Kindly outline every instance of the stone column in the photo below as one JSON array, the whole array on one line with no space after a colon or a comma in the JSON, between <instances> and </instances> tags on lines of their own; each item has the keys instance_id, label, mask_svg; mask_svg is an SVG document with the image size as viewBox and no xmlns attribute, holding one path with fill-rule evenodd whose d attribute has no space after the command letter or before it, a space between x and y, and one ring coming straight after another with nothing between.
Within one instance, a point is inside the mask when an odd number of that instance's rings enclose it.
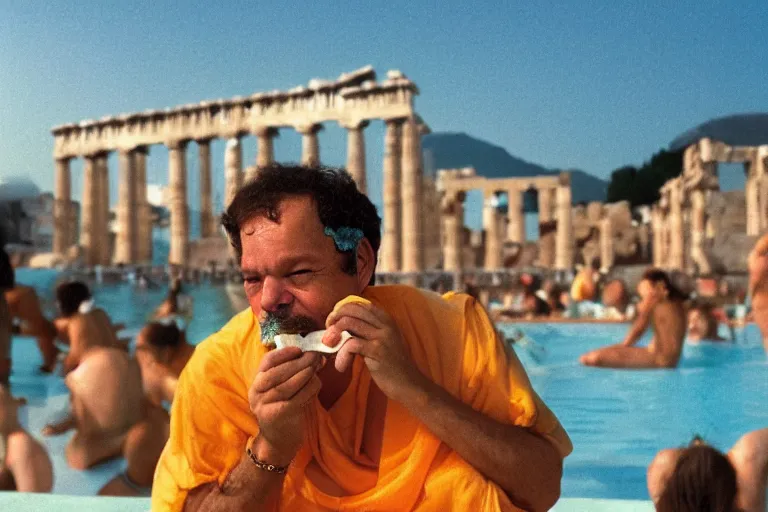
<instances>
[{"instance_id":1,"label":"stone column","mask_svg":"<svg viewBox=\"0 0 768 512\"><path fill-rule=\"evenodd\" d=\"M744 163L744 167L746 176L745 189L746 217L746 234L750 236L758 236L760 233L760 214L759 199L760 193L758 184L758 180L756 176L756 160Z\"/></svg>"},{"instance_id":2,"label":"stone column","mask_svg":"<svg viewBox=\"0 0 768 512\"><path fill-rule=\"evenodd\" d=\"M523 209L523 196L521 191L516 189L510 189L507 194L508 196L508 209L507 216L508 220L506 237L507 241L522 244L526 242L525 225L525 219Z\"/></svg>"},{"instance_id":3,"label":"stone column","mask_svg":"<svg viewBox=\"0 0 768 512\"><path fill-rule=\"evenodd\" d=\"M668 263L671 270L685 270L684 236L683 229L682 194L680 178L677 178L670 190L669 234L669 250Z\"/></svg>"},{"instance_id":4,"label":"stone column","mask_svg":"<svg viewBox=\"0 0 768 512\"><path fill-rule=\"evenodd\" d=\"M483 224L485 235L485 247L484 266L485 270L496 270L501 268L502 256L502 246L501 233L499 232L498 211L498 198L494 192L485 191L484 195Z\"/></svg>"},{"instance_id":5,"label":"stone column","mask_svg":"<svg viewBox=\"0 0 768 512\"><path fill-rule=\"evenodd\" d=\"M764 233L768 228L768 145L762 145L757 148L755 166L756 185L758 190L759 232Z\"/></svg>"},{"instance_id":6,"label":"stone column","mask_svg":"<svg viewBox=\"0 0 768 512\"><path fill-rule=\"evenodd\" d=\"M364 130L369 121L357 121L359 122L342 124L343 127L347 129L347 170L357 185L358 190L367 195L366 168Z\"/></svg>"},{"instance_id":7,"label":"stone column","mask_svg":"<svg viewBox=\"0 0 768 512\"><path fill-rule=\"evenodd\" d=\"M137 238L136 261L142 264L147 264L151 263L153 250L153 244L152 240L153 232L152 211L147 196L147 178L146 163L148 152L148 147L139 147L133 153L136 181L136 193L135 202L137 210Z\"/></svg>"},{"instance_id":8,"label":"stone column","mask_svg":"<svg viewBox=\"0 0 768 512\"><path fill-rule=\"evenodd\" d=\"M83 184L83 189L81 201L81 211L80 244L82 248L84 265L91 266L96 265L99 259L98 248L100 241L98 237L98 182L96 158L92 156L87 156L84 161Z\"/></svg>"},{"instance_id":9,"label":"stone column","mask_svg":"<svg viewBox=\"0 0 768 512\"><path fill-rule=\"evenodd\" d=\"M653 205L651 213L652 245L652 265L656 268L663 268L664 264L663 229L664 231L662 213L660 209L657 205Z\"/></svg>"},{"instance_id":10,"label":"stone column","mask_svg":"<svg viewBox=\"0 0 768 512\"><path fill-rule=\"evenodd\" d=\"M402 272L417 273L423 271L423 223L422 198L423 172L421 154L421 145L419 129L415 118L410 118L403 123L402 132L401 184L402 216Z\"/></svg>"},{"instance_id":11,"label":"stone column","mask_svg":"<svg viewBox=\"0 0 768 512\"><path fill-rule=\"evenodd\" d=\"M225 151L225 207L228 207L241 187L243 182L242 163L242 151L240 138L234 137L227 140Z\"/></svg>"},{"instance_id":12,"label":"stone column","mask_svg":"<svg viewBox=\"0 0 768 512\"><path fill-rule=\"evenodd\" d=\"M700 189L695 189L690 192L691 207L690 216L691 242L691 259L697 267L699 275L709 275L712 270L706 254L704 245L706 237L706 202L705 191Z\"/></svg>"},{"instance_id":13,"label":"stone column","mask_svg":"<svg viewBox=\"0 0 768 512\"><path fill-rule=\"evenodd\" d=\"M131 264L137 261L138 220L136 200L137 194L136 187L137 183L135 161L132 150L120 150L119 155L119 174L117 220L117 236L114 259L116 263Z\"/></svg>"},{"instance_id":14,"label":"stone column","mask_svg":"<svg viewBox=\"0 0 768 512\"><path fill-rule=\"evenodd\" d=\"M169 152L169 199L170 221L170 240L169 263L173 265L184 266L188 258L189 226L189 214L187 200L186 149L187 141L175 141L168 144Z\"/></svg>"},{"instance_id":15,"label":"stone column","mask_svg":"<svg viewBox=\"0 0 768 512\"><path fill-rule=\"evenodd\" d=\"M274 165L274 156L273 139L278 133L276 129L269 127L260 127L254 131L254 135L257 137L258 151L257 149L256 164L257 170Z\"/></svg>"},{"instance_id":16,"label":"stone column","mask_svg":"<svg viewBox=\"0 0 768 512\"><path fill-rule=\"evenodd\" d=\"M302 153L301 164L305 166L315 167L320 165L319 146L317 133L322 129L322 126L318 124L314 124L310 125L300 126L295 129L302 135Z\"/></svg>"},{"instance_id":17,"label":"stone column","mask_svg":"<svg viewBox=\"0 0 768 512\"><path fill-rule=\"evenodd\" d=\"M55 159L55 182L53 212L53 252L60 255L65 253L69 246L70 234L69 229L70 225L71 195L71 175L69 158Z\"/></svg>"},{"instance_id":18,"label":"stone column","mask_svg":"<svg viewBox=\"0 0 768 512\"><path fill-rule=\"evenodd\" d=\"M538 244L539 248L539 265L544 268L551 268L554 263L555 242L554 238L555 234L554 230L553 209L553 189L539 189L538 194L539 220L539 240Z\"/></svg>"},{"instance_id":19,"label":"stone column","mask_svg":"<svg viewBox=\"0 0 768 512\"><path fill-rule=\"evenodd\" d=\"M599 230L600 228L600 258L601 272L608 272L614 265L615 256L613 242L613 225L609 213L604 211L603 217L600 221Z\"/></svg>"},{"instance_id":20,"label":"stone column","mask_svg":"<svg viewBox=\"0 0 768 512\"><path fill-rule=\"evenodd\" d=\"M215 221L213 213L212 187L211 166L210 140L197 140L198 147L200 180L200 229L201 238L208 238L214 236L216 230Z\"/></svg>"},{"instance_id":21,"label":"stone column","mask_svg":"<svg viewBox=\"0 0 768 512\"><path fill-rule=\"evenodd\" d=\"M555 260L555 268L559 270L569 270L573 268L574 264L574 247L572 217L572 202L571 179L570 173L561 173L556 191L557 221Z\"/></svg>"},{"instance_id":22,"label":"stone column","mask_svg":"<svg viewBox=\"0 0 768 512\"><path fill-rule=\"evenodd\" d=\"M445 194L441 203L441 217L443 228L443 271L457 272L463 269L463 260L462 233L464 212L463 203L465 196L464 192Z\"/></svg>"},{"instance_id":23,"label":"stone column","mask_svg":"<svg viewBox=\"0 0 768 512\"><path fill-rule=\"evenodd\" d=\"M113 249L114 243L110 226L110 197L109 188L108 153L101 153L94 158L95 171L95 175L97 179L97 189L96 193L97 199L97 219L95 220L97 237L96 247L98 251L97 264L106 266L110 265L113 259Z\"/></svg>"},{"instance_id":24,"label":"stone column","mask_svg":"<svg viewBox=\"0 0 768 512\"><path fill-rule=\"evenodd\" d=\"M384 158L383 163L383 234L381 248L380 268L382 272L395 272L401 269L401 136L402 120L387 120L386 125Z\"/></svg>"}]
</instances>

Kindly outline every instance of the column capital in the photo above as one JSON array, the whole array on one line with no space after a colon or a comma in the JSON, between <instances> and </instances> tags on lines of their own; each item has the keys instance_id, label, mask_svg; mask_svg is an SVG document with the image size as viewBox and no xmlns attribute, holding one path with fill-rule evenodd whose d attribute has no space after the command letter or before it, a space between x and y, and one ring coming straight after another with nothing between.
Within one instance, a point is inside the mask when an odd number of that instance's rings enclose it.
<instances>
[{"instance_id":1,"label":"column capital","mask_svg":"<svg viewBox=\"0 0 768 512\"><path fill-rule=\"evenodd\" d=\"M294 127L297 132L303 135L310 135L315 134L323 129L322 124L315 123L313 124L307 124L297 125Z\"/></svg>"},{"instance_id":2,"label":"column capital","mask_svg":"<svg viewBox=\"0 0 768 512\"><path fill-rule=\"evenodd\" d=\"M392 118L384 118L383 121L384 121L386 125L394 125L399 126L403 124L407 119L406 117L396 117Z\"/></svg>"},{"instance_id":3,"label":"column capital","mask_svg":"<svg viewBox=\"0 0 768 512\"><path fill-rule=\"evenodd\" d=\"M197 145L209 145L213 139L213 137L204 137L206 138L194 139L194 140Z\"/></svg>"},{"instance_id":4,"label":"column capital","mask_svg":"<svg viewBox=\"0 0 768 512\"><path fill-rule=\"evenodd\" d=\"M276 137L280 134L277 128L269 126L257 126L252 129L251 132L254 136L259 137Z\"/></svg>"},{"instance_id":5,"label":"column capital","mask_svg":"<svg viewBox=\"0 0 768 512\"><path fill-rule=\"evenodd\" d=\"M558 178L558 185L563 186L571 186L572 181L571 180L572 177L571 172L565 171L563 171L559 173Z\"/></svg>"},{"instance_id":6,"label":"column capital","mask_svg":"<svg viewBox=\"0 0 768 512\"><path fill-rule=\"evenodd\" d=\"M189 141L187 140L168 140L165 144L169 150L181 150L185 149Z\"/></svg>"},{"instance_id":7,"label":"column capital","mask_svg":"<svg viewBox=\"0 0 768 512\"><path fill-rule=\"evenodd\" d=\"M360 119L356 120L341 120L337 123L342 127L348 130L358 130L366 128L369 124L369 120L365 119Z\"/></svg>"}]
</instances>

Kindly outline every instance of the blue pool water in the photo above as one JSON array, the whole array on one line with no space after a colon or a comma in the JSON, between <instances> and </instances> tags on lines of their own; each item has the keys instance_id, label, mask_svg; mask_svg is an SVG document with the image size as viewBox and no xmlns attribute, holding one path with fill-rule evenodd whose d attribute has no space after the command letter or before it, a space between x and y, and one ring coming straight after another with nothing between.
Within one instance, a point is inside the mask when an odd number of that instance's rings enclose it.
<instances>
[{"instance_id":1,"label":"blue pool water","mask_svg":"<svg viewBox=\"0 0 768 512\"><path fill-rule=\"evenodd\" d=\"M590 349L620 341L627 330L625 325L567 324L516 324L544 350L532 358L528 348L516 348L528 372L535 388L560 419L572 438L575 448L565 463L562 493L564 497L646 500L645 469L659 448L684 444L695 434L700 434L717 447L727 449L746 431L768 426L768 363L760 344L757 330L752 326L737 333L738 343L734 345L687 346L679 369L658 371L619 371L585 368L577 365L578 356ZM54 493L92 495L124 466L123 460L116 460L84 472L69 470L63 457L64 447L71 434L53 438L43 438L37 433L67 407L67 392L60 378L40 375L35 370L40 363L34 340L18 336L13 345L14 372L11 380L16 394L28 397L30 404L21 415L25 426L47 445L54 463L55 480ZM139 292L127 284L103 286L94 292L96 303L107 310L116 322L122 322L132 329L139 329L166 293L164 288ZM222 287L189 286L186 292L194 298L195 317L188 328L189 339L196 343L223 325L233 313L245 307ZM34 285L42 297L50 316L53 312L52 291L57 279L56 272L20 270L17 275L19 282Z\"/></svg>"}]
</instances>

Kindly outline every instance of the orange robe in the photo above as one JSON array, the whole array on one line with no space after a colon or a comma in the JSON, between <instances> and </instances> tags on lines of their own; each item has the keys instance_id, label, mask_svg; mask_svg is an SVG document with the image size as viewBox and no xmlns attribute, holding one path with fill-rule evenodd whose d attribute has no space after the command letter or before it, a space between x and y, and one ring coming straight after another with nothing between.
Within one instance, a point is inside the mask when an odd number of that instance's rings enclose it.
<instances>
[{"instance_id":1,"label":"orange robe","mask_svg":"<svg viewBox=\"0 0 768 512\"><path fill-rule=\"evenodd\" d=\"M292 511L327 510L411 511L456 510L489 511L517 510L500 487L480 474L395 401L387 401L381 456L377 469L361 450L371 376L362 359L356 356L351 384L330 410L325 410L316 398L308 408L307 438L285 477L279 510ZM534 392L518 358L498 340L495 328L480 304L467 295L450 293L443 296L403 286L377 286L367 288L362 296L389 313L401 331L410 356L419 370L460 400L498 421L530 428L551 440L564 457L572 450L570 440L554 415ZM188 490L214 480L222 485L231 470L240 462L248 437L257 435L259 427L249 408L247 393L266 349L260 342L259 324L249 309L237 315L221 330L200 345L181 376L172 410L171 433L156 470L152 496L152 511L181 510ZM328 476L348 492L346 497L334 497L321 492L305 474L305 468L313 458Z\"/></svg>"}]
</instances>

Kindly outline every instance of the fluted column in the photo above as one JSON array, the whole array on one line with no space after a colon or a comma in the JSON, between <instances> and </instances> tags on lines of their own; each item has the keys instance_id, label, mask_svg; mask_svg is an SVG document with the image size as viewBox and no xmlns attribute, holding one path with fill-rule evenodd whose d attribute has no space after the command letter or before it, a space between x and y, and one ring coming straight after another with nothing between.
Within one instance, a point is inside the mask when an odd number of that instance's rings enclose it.
<instances>
[{"instance_id":1,"label":"fluted column","mask_svg":"<svg viewBox=\"0 0 768 512\"><path fill-rule=\"evenodd\" d=\"M441 203L441 208L440 212L443 229L443 246L442 250L443 256L443 270L453 272L462 270L463 266L463 261L462 232L464 211L463 204L465 194L462 192L456 193L446 194Z\"/></svg>"},{"instance_id":2,"label":"fluted column","mask_svg":"<svg viewBox=\"0 0 768 512\"><path fill-rule=\"evenodd\" d=\"M113 248L114 244L110 227L110 197L109 188L108 157L108 153L101 153L94 158L94 169L97 183L96 188L97 205L96 214L96 219L94 220L96 236L97 264L102 265L110 265L113 259Z\"/></svg>"},{"instance_id":3,"label":"fluted column","mask_svg":"<svg viewBox=\"0 0 768 512\"><path fill-rule=\"evenodd\" d=\"M664 243L663 239L664 235L664 230L662 213L658 206L654 205L651 212L652 244L652 265L656 268L663 268L664 264Z\"/></svg>"},{"instance_id":4,"label":"fluted column","mask_svg":"<svg viewBox=\"0 0 768 512\"><path fill-rule=\"evenodd\" d=\"M295 128L302 136L302 153L301 164L305 166L315 167L320 165L319 143L317 134L322 128L322 126L318 124L311 124L313 125L299 126Z\"/></svg>"},{"instance_id":5,"label":"fluted column","mask_svg":"<svg viewBox=\"0 0 768 512\"><path fill-rule=\"evenodd\" d=\"M84 161L83 178L83 188L81 202L81 212L80 243L83 253L84 263L89 266L97 264L99 259L98 218L98 171L95 157L91 156L87 156Z\"/></svg>"},{"instance_id":6,"label":"fluted column","mask_svg":"<svg viewBox=\"0 0 768 512\"><path fill-rule=\"evenodd\" d=\"M755 165L756 186L758 190L758 200L759 232L762 233L768 230L768 145L760 145L757 150Z\"/></svg>"},{"instance_id":7,"label":"fluted column","mask_svg":"<svg viewBox=\"0 0 768 512\"><path fill-rule=\"evenodd\" d=\"M153 250L152 243L152 238L153 228L151 208L147 196L147 168L146 164L148 152L148 147L138 147L133 153L136 180L135 201L137 212L137 231L136 254L136 261L145 264L151 263Z\"/></svg>"},{"instance_id":8,"label":"fluted column","mask_svg":"<svg viewBox=\"0 0 768 512\"><path fill-rule=\"evenodd\" d=\"M260 127L253 132L257 139L256 171L270 166L274 164L274 153L273 138L277 136L278 132L275 128L267 127ZM254 176L246 176L246 181L250 181Z\"/></svg>"},{"instance_id":9,"label":"fluted column","mask_svg":"<svg viewBox=\"0 0 768 512\"><path fill-rule=\"evenodd\" d=\"M228 207L241 187L243 182L242 163L242 152L241 141L239 137L234 137L227 140L225 150L225 207Z\"/></svg>"},{"instance_id":10,"label":"fluted column","mask_svg":"<svg viewBox=\"0 0 768 512\"><path fill-rule=\"evenodd\" d=\"M760 234L760 214L759 199L760 193L758 185L758 180L756 174L756 165L757 163L754 159L753 161L744 163L745 175L746 173L745 192L746 220L746 234L750 236L756 236Z\"/></svg>"},{"instance_id":11,"label":"fluted column","mask_svg":"<svg viewBox=\"0 0 768 512\"><path fill-rule=\"evenodd\" d=\"M189 228L189 213L187 201L186 150L186 141L173 142L168 145L169 151L169 199L170 221L170 241L169 264L182 266L186 263L188 256Z\"/></svg>"},{"instance_id":12,"label":"fluted column","mask_svg":"<svg viewBox=\"0 0 768 512\"><path fill-rule=\"evenodd\" d=\"M554 262L555 242L554 238L553 201L553 189L539 189L538 194L539 220L539 265L544 268L551 268Z\"/></svg>"},{"instance_id":13,"label":"fluted column","mask_svg":"<svg viewBox=\"0 0 768 512\"><path fill-rule=\"evenodd\" d=\"M574 249L572 218L572 202L571 179L570 173L561 173L556 191L557 223L555 255L555 268L559 270L569 270L573 268L574 263L573 259Z\"/></svg>"},{"instance_id":14,"label":"fluted column","mask_svg":"<svg viewBox=\"0 0 768 512\"><path fill-rule=\"evenodd\" d=\"M68 158L55 160L55 180L53 214L54 219L53 248L53 252L57 254L64 254L69 246L70 234L69 230L70 226L71 194L71 177L70 162Z\"/></svg>"},{"instance_id":15,"label":"fluted column","mask_svg":"<svg viewBox=\"0 0 768 512\"><path fill-rule=\"evenodd\" d=\"M521 244L525 243L526 238L525 231L525 222L523 210L523 201L522 192L516 189L508 190L508 209L507 216L508 220L506 237L507 241Z\"/></svg>"},{"instance_id":16,"label":"fluted column","mask_svg":"<svg viewBox=\"0 0 768 512\"><path fill-rule=\"evenodd\" d=\"M605 212L603 217L600 221L599 230L600 228L600 256L601 272L607 272L613 267L615 258L613 242L613 225L609 214Z\"/></svg>"},{"instance_id":17,"label":"fluted column","mask_svg":"<svg viewBox=\"0 0 768 512\"><path fill-rule=\"evenodd\" d=\"M669 234L669 265L672 270L685 270L684 237L683 227L682 196L681 184L676 181L670 190Z\"/></svg>"},{"instance_id":18,"label":"fluted column","mask_svg":"<svg viewBox=\"0 0 768 512\"><path fill-rule=\"evenodd\" d=\"M401 195L402 203L402 271L412 273L421 272L423 268L423 223L422 198L423 172L421 154L421 145L419 129L414 118L410 118L403 124L402 133Z\"/></svg>"},{"instance_id":19,"label":"fluted column","mask_svg":"<svg viewBox=\"0 0 768 512\"><path fill-rule=\"evenodd\" d=\"M690 202L691 206L690 215L691 243L691 247L690 252L692 261L697 265L699 274L706 275L710 274L711 268L705 250L704 244L706 237L706 202L705 191L700 189L693 189L690 193Z\"/></svg>"},{"instance_id":20,"label":"fluted column","mask_svg":"<svg viewBox=\"0 0 768 512\"><path fill-rule=\"evenodd\" d=\"M138 217L136 203L137 192L136 187L137 183L135 161L133 152L129 150L120 150L119 157L118 206L117 211L117 236L114 259L116 263L130 264L135 262L137 257L137 242L138 238L137 225Z\"/></svg>"},{"instance_id":21,"label":"fluted column","mask_svg":"<svg viewBox=\"0 0 768 512\"><path fill-rule=\"evenodd\" d=\"M347 170L357 185L358 190L367 195L366 167L364 130L368 123L367 121L357 121L359 122L341 124L347 131Z\"/></svg>"},{"instance_id":22,"label":"fluted column","mask_svg":"<svg viewBox=\"0 0 768 512\"><path fill-rule=\"evenodd\" d=\"M401 134L402 120L387 120L386 126L383 167L383 235L381 247L381 272L395 272L401 270L401 231L402 225L401 218Z\"/></svg>"},{"instance_id":23,"label":"fluted column","mask_svg":"<svg viewBox=\"0 0 768 512\"><path fill-rule=\"evenodd\" d=\"M200 230L201 238L206 238L214 236L216 230L213 212L212 189L211 164L210 140L197 140L198 148L200 180Z\"/></svg>"},{"instance_id":24,"label":"fluted column","mask_svg":"<svg viewBox=\"0 0 768 512\"><path fill-rule=\"evenodd\" d=\"M484 193L483 226L485 233L485 242L484 265L485 270L495 270L501 268L502 250L501 235L499 231L498 212L498 199L495 193L491 192Z\"/></svg>"}]
</instances>

